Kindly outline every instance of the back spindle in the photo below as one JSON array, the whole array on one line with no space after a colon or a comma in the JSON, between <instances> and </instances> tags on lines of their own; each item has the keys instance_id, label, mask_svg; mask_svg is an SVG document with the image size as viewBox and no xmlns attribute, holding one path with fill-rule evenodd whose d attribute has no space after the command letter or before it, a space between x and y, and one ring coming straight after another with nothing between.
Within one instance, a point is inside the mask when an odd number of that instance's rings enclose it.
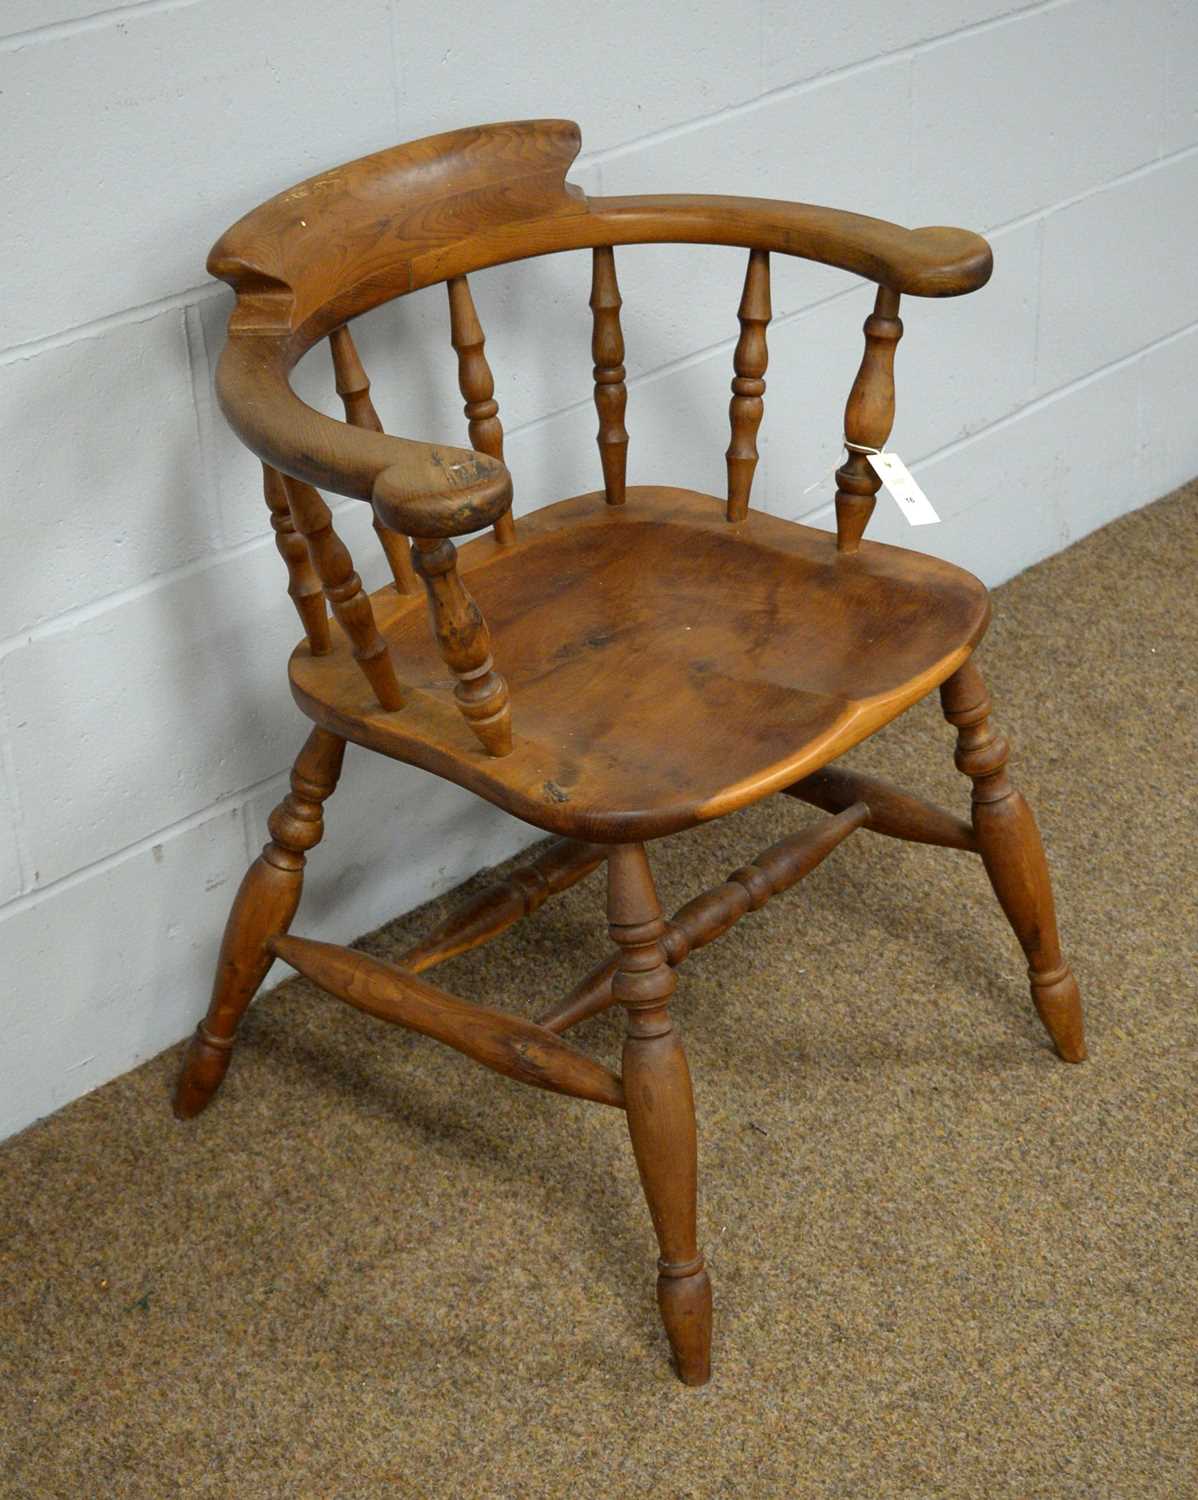
<instances>
[{"instance_id":1,"label":"back spindle","mask_svg":"<svg viewBox=\"0 0 1198 1500\"><path fill-rule=\"evenodd\" d=\"M765 372L768 361L766 328L771 319L769 256L768 251L753 249L750 253L738 315L741 331L734 354L734 375L730 407L731 441L726 453L728 481L727 492L727 519L732 522L742 521L747 513L751 488L759 456L756 441L764 410Z\"/></svg>"},{"instance_id":2,"label":"back spindle","mask_svg":"<svg viewBox=\"0 0 1198 1500\"><path fill-rule=\"evenodd\" d=\"M878 287L874 310L863 325L866 343L863 358L845 407L844 434L848 457L836 474L837 549L848 554L857 551L865 528L871 516L882 481L869 462L869 452L883 449L892 429L895 411L894 358L904 327L898 315L900 295L885 287Z\"/></svg>"},{"instance_id":3,"label":"back spindle","mask_svg":"<svg viewBox=\"0 0 1198 1500\"><path fill-rule=\"evenodd\" d=\"M295 528L303 535L314 567L338 621L350 641L353 654L383 709L390 711L402 707L402 695L388 648L377 628L370 600L352 563L350 553L333 528L331 511L318 490L303 482L285 475L283 480Z\"/></svg>"},{"instance_id":4,"label":"back spindle","mask_svg":"<svg viewBox=\"0 0 1198 1500\"><path fill-rule=\"evenodd\" d=\"M382 433L384 429L369 394L370 384L348 328L343 326L331 332L329 339L334 368L336 389L342 401L347 421L350 425ZM419 591L410 553L409 539L402 534L385 527L375 518L374 529L388 561L397 590L404 594L413 594Z\"/></svg>"},{"instance_id":5,"label":"back spindle","mask_svg":"<svg viewBox=\"0 0 1198 1500\"><path fill-rule=\"evenodd\" d=\"M458 378L472 449L503 462L503 429L498 417L498 404L494 398L494 379L484 351L485 339L466 277L460 274L446 281L450 309L451 342L458 356ZM499 543L507 545L515 541L514 522L509 508L494 522L494 536Z\"/></svg>"},{"instance_id":6,"label":"back spindle","mask_svg":"<svg viewBox=\"0 0 1198 1500\"><path fill-rule=\"evenodd\" d=\"M324 594L313 566L305 540L297 531L291 512L282 476L273 468L263 463L263 487L278 550L287 568L289 579L288 593L292 599L313 655L326 655L331 649L329 623Z\"/></svg>"},{"instance_id":7,"label":"back spindle","mask_svg":"<svg viewBox=\"0 0 1198 1500\"><path fill-rule=\"evenodd\" d=\"M624 360L624 343L620 321L621 298L617 282L613 249L607 245L593 249L593 272L590 304L593 314L592 356L594 363L594 399L599 419L598 444L604 478L605 496L608 504L619 505L625 502L628 435L624 422L627 397Z\"/></svg>"}]
</instances>

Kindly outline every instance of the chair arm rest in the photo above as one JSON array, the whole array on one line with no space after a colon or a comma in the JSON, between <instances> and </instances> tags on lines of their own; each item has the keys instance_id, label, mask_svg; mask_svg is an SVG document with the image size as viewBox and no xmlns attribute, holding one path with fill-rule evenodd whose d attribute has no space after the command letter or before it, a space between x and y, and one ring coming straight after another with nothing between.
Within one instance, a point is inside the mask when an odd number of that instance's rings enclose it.
<instances>
[{"instance_id":1,"label":"chair arm rest","mask_svg":"<svg viewBox=\"0 0 1198 1500\"><path fill-rule=\"evenodd\" d=\"M820 206L780 200L718 195L643 195L627 197L597 197L589 199L589 213L610 225L615 243L662 241L735 244L771 250L836 266L905 294L936 297L960 295L982 287L992 275L991 249L983 237L966 230L946 227L907 228L868 216Z\"/></svg>"},{"instance_id":2,"label":"chair arm rest","mask_svg":"<svg viewBox=\"0 0 1198 1500\"><path fill-rule=\"evenodd\" d=\"M416 538L448 538L478 531L494 523L509 508L512 498L512 479L504 463L474 451L411 443L409 452L376 476L372 495L375 514L383 525Z\"/></svg>"},{"instance_id":3,"label":"chair arm rest","mask_svg":"<svg viewBox=\"0 0 1198 1500\"><path fill-rule=\"evenodd\" d=\"M462 534L489 525L511 505L511 477L504 463L472 450L408 440L333 420L305 404L291 388L288 376L296 355L287 340L268 335L230 335L217 368L217 393L223 412L246 445L271 467L318 488L371 501L382 524L410 535L437 538Z\"/></svg>"}]
</instances>

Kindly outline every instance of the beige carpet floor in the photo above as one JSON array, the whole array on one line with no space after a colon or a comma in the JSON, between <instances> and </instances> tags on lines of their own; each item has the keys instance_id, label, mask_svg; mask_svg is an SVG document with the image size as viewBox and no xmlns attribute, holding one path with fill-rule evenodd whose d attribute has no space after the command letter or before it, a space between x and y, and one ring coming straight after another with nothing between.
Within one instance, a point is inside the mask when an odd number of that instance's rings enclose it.
<instances>
[{"instance_id":1,"label":"beige carpet floor","mask_svg":"<svg viewBox=\"0 0 1198 1500\"><path fill-rule=\"evenodd\" d=\"M224 1093L198 1122L176 1124L167 1107L177 1048L70 1106L0 1148L0 1487L4 1497L312 1497L771 1496L1169 1500L1198 1496L1196 1110L1195 686L1198 673L1198 483L1027 572L997 592L995 627L980 657L1052 860L1063 932L1088 1003L1091 1062L1078 1068L1056 1062L1028 1002L1020 956L974 857L860 834L803 884L686 965L677 995L701 1116L701 1221L716 1293L716 1376L702 1392L672 1377L653 1299L654 1247L620 1113L510 1084L427 1041L370 1021L294 980L254 1007ZM495 945L437 971L447 987L531 1013L604 951L601 878L593 877ZM662 894L671 908L816 813L780 798L657 849ZM916 708L852 759L963 810L967 794L934 700ZM398 951L447 906L439 901L366 939L372 952ZM620 1022L610 1013L576 1033L598 1055L618 1058Z\"/></svg>"}]
</instances>

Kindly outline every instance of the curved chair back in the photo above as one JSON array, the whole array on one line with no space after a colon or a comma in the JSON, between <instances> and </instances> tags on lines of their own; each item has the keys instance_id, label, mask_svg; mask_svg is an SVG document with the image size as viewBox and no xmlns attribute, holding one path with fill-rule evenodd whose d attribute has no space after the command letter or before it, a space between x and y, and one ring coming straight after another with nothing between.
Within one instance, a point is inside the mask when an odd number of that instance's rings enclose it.
<instances>
[{"instance_id":1,"label":"curved chair back","mask_svg":"<svg viewBox=\"0 0 1198 1500\"><path fill-rule=\"evenodd\" d=\"M213 247L207 266L238 293L217 379L220 402L234 429L265 464L267 500L312 651L327 650L321 588L353 644L359 662L383 708L399 707L401 693L361 583L317 487L370 501L398 590L415 588L409 538L433 605L435 629L449 660L464 631L472 640L453 665L488 705L497 700L484 633L471 623L478 612L457 579L451 538L492 525L501 545L514 540L511 478L503 462L503 428L468 275L481 268L565 250L590 249L592 257L593 360L605 500L623 503L627 449L624 347L614 247L632 243L685 242L741 246L750 252L739 306L727 454L727 519L735 524L747 516L764 405L771 252L835 265L879 284L874 311L865 323L866 351L847 403L844 432L847 458L837 473L838 548L856 551L881 484L868 459L888 438L895 409L893 373L900 295L951 296L974 290L989 278L992 258L985 240L958 228L907 229L853 213L776 200L696 194L589 198L565 179L581 144L572 121L540 120L477 126L397 146L320 174L276 196L233 225ZM448 287L450 326L471 447L464 449L384 435L347 323L387 301L441 281ZM288 381L299 357L327 336L346 422L330 419L299 400Z\"/></svg>"}]
</instances>

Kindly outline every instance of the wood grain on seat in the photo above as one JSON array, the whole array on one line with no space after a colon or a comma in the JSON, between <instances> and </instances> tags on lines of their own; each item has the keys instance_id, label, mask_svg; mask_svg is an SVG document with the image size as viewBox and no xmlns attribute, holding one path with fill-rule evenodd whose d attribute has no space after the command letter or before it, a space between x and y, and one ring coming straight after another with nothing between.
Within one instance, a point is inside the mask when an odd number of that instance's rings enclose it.
<instances>
[{"instance_id":1,"label":"wood grain on seat","mask_svg":"<svg viewBox=\"0 0 1198 1500\"><path fill-rule=\"evenodd\" d=\"M988 608L983 584L958 568L915 552L867 542L854 555L837 553L834 535L753 511L740 525L728 526L720 500L678 489L632 486L622 507L604 505L602 493L568 499L521 520L516 545L504 548L483 537L461 548L461 569L490 626L494 656L511 689L515 749L501 760L487 755L462 719L420 603L385 589L373 596L376 617L405 690L405 707L397 714L380 711L335 625L333 652L317 658L302 644L291 658L292 689L305 713L339 734L434 771L546 830L602 841L653 838L729 812L818 768L940 684L959 665L986 627Z\"/></svg>"}]
</instances>

